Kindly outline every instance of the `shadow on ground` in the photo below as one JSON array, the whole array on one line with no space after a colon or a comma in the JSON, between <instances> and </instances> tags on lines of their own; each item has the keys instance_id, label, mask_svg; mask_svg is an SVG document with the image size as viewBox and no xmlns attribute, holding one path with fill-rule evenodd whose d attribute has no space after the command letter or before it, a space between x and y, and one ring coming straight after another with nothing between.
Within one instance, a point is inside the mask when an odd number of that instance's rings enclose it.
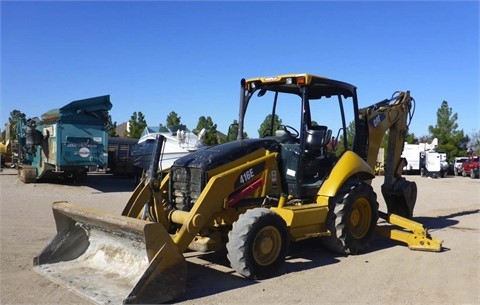
<instances>
[{"instance_id":1,"label":"shadow on ground","mask_svg":"<svg viewBox=\"0 0 480 305\"><path fill-rule=\"evenodd\" d=\"M244 278L235 273L231 268L226 255L226 251L208 253L193 256L203 262L199 263L188 262L189 277L188 276L186 293L184 297L175 302L198 299L227 291L241 288L259 283L259 281ZM282 276L287 274L299 272L333 264L339 263L342 256L331 252L322 247L321 242L319 238L312 238L301 242L291 243L285 264L280 271L277 276ZM480 213L479 209L466 211L435 217L416 217L413 220L422 224L430 231L442 229L456 225L460 222L459 218L463 216ZM379 251L398 246L408 247L400 242L377 236L370 248L369 252ZM448 248L442 248L442 252L450 250ZM221 266L221 268L216 268L211 266Z\"/></svg>"},{"instance_id":2,"label":"shadow on ground","mask_svg":"<svg viewBox=\"0 0 480 305\"><path fill-rule=\"evenodd\" d=\"M434 217L414 217L413 220L421 224L426 230L427 228L429 234L435 237L434 231L456 226L461 221L457 218L464 216L475 214L478 214L480 211L479 209L472 209L474 210L463 211L445 215ZM396 245L405 245L399 242L382 237L377 237L375 242L371 250L375 251L395 246ZM451 249L442 246L441 252L448 251ZM392 225L393 228L400 229Z\"/></svg>"},{"instance_id":3,"label":"shadow on ground","mask_svg":"<svg viewBox=\"0 0 480 305\"><path fill-rule=\"evenodd\" d=\"M436 217L419 217L414 219L423 224L427 228L431 230L444 229L442 228L450 227L459 223L460 221L456 218L473 214L478 214L480 211L479 209L472 209L474 210L463 211L450 214Z\"/></svg>"},{"instance_id":4,"label":"shadow on ground","mask_svg":"<svg viewBox=\"0 0 480 305\"><path fill-rule=\"evenodd\" d=\"M118 176L101 171L99 172L89 172L83 181L76 181L72 179L50 178L43 178L33 183L38 184L51 184L73 186L86 186L94 189L100 192L133 192L136 186L133 178L125 176ZM2 168L0 175L17 176L18 173L16 168Z\"/></svg>"},{"instance_id":5,"label":"shadow on ground","mask_svg":"<svg viewBox=\"0 0 480 305\"><path fill-rule=\"evenodd\" d=\"M90 187L104 193L115 192L133 192L136 186L134 183L134 179L124 176L116 176L111 174L101 173L89 173L87 176L86 181L80 184L82 185Z\"/></svg>"},{"instance_id":6,"label":"shadow on ground","mask_svg":"<svg viewBox=\"0 0 480 305\"><path fill-rule=\"evenodd\" d=\"M186 293L182 298L174 301L178 302L200 298L257 284L260 281L245 278L239 275L232 269L226 256L226 250L223 251L194 255L196 262L188 262L188 275ZM272 278L333 264L340 262L337 255L322 248L319 238L314 238L290 244L289 252L288 252L285 263L278 274ZM242 303L240 298L237 302ZM200 259L201 263L197 263Z\"/></svg>"}]
</instances>

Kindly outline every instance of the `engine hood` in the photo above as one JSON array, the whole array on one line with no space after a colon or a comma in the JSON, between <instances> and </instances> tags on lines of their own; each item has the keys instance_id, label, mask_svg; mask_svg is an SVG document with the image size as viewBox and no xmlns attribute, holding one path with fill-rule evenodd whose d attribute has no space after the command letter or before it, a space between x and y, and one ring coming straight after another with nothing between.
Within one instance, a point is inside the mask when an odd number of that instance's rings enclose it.
<instances>
[{"instance_id":1,"label":"engine hood","mask_svg":"<svg viewBox=\"0 0 480 305\"><path fill-rule=\"evenodd\" d=\"M178 159L174 162L173 167L178 167L201 168L203 171L212 169L228 163L240 158L254 151L262 148L270 150L279 151L279 143L274 139L269 139L248 139L235 141L200 149Z\"/></svg>"}]
</instances>

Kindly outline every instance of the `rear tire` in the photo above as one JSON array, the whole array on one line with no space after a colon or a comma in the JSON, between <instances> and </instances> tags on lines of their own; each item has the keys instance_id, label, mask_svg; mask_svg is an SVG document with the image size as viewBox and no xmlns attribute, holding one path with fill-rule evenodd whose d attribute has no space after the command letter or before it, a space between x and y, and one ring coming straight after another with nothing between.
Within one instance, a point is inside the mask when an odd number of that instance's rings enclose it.
<instances>
[{"instance_id":1,"label":"rear tire","mask_svg":"<svg viewBox=\"0 0 480 305\"><path fill-rule=\"evenodd\" d=\"M358 254L366 251L369 247L375 236L375 231L378 219L378 204L376 200L376 195L371 186L363 182L357 181L344 184L338 193L331 201L326 223L327 229L331 232L331 236L323 237L322 240L325 247L334 252L341 254Z\"/></svg>"},{"instance_id":2,"label":"rear tire","mask_svg":"<svg viewBox=\"0 0 480 305\"><path fill-rule=\"evenodd\" d=\"M85 183L87 179L87 170L85 169L86 170L77 171L73 173L73 182L76 183Z\"/></svg>"},{"instance_id":3,"label":"rear tire","mask_svg":"<svg viewBox=\"0 0 480 305\"><path fill-rule=\"evenodd\" d=\"M228 251L227 256L233 269L246 278L261 279L272 277L277 272L284 263L289 242L287 228L284 220L277 213L265 208L255 208L248 211L240 216L238 220L234 223L232 229L229 233L229 240L226 246Z\"/></svg>"}]
</instances>

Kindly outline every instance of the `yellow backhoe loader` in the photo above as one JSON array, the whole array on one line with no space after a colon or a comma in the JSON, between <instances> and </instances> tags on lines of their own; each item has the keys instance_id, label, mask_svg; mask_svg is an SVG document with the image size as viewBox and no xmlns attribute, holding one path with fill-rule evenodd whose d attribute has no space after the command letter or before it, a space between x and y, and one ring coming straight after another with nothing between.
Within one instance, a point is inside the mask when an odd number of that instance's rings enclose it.
<instances>
[{"instance_id":1,"label":"yellow backhoe loader","mask_svg":"<svg viewBox=\"0 0 480 305\"><path fill-rule=\"evenodd\" d=\"M405 162L401 157L405 134L414 109L414 101L409 92L397 92L391 98L362 109L358 108L356 87L346 83L308 74L294 74L241 80L240 108L236 140L196 151L177 160L168 171L160 173L158 167L164 140L159 136L150 169L132 194L121 215L114 215L64 202L54 202L53 208L58 234L34 260L35 270L47 277L72 289L98 303L161 303L180 298L186 290L187 268L183 253L189 249L197 251L217 251L225 248L232 268L246 278L263 279L278 273L285 259L290 242L316 237L327 249L344 254L357 254L367 251L376 233L405 243L414 250L441 251L442 242L432 237L422 225L412 221L417 189L415 183L406 181L401 175ZM387 212L380 212L376 194L371 186L378 150L383 137L388 132L389 136L382 191L387 207ZM254 119L264 119L259 138L246 138L246 126L257 126ZM296 127L282 123L281 119L294 121ZM379 217L384 219L392 225L377 224Z\"/></svg>"}]
</instances>

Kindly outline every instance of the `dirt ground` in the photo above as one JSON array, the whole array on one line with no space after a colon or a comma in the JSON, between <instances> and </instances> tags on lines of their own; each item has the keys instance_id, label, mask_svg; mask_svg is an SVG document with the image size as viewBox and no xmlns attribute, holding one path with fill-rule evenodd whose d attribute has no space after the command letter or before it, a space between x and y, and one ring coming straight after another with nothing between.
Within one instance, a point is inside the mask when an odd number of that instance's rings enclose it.
<instances>
[{"instance_id":1,"label":"dirt ground","mask_svg":"<svg viewBox=\"0 0 480 305\"><path fill-rule=\"evenodd\" d=\"M347 304L480 304L480 281L479 272L480 240L479 236L480 222L480 179L474 179L450 176L442 179L432 179L407 175L407 179L415 181L418 187L418 197L414 218L425 225L433 236L444 241L441 253L411 251L404 245L379 237L369 252L362 255L346 257L335 255L321 248L317 239L292 244L284 268L279 276L266 280L253 281L242 278L231 270L224 255L190 252L186 254L189 274L186 295L175 304ZM46 183L24 184L18 181L15 169L5 169L0 174L1 191L0 220L1 245L0 304L91 304L91 302L31 271L33 257L37 255L56 233L55 223L51 209L51 202L63 200L120 214L134 186L132 180L95 173L90 174L85 185L67 185ZM377 177L373 183L375 190L380 194L381 177ZM380 209L385 211L383 199L379 194Z\"/></svg>"}]
</instances>

